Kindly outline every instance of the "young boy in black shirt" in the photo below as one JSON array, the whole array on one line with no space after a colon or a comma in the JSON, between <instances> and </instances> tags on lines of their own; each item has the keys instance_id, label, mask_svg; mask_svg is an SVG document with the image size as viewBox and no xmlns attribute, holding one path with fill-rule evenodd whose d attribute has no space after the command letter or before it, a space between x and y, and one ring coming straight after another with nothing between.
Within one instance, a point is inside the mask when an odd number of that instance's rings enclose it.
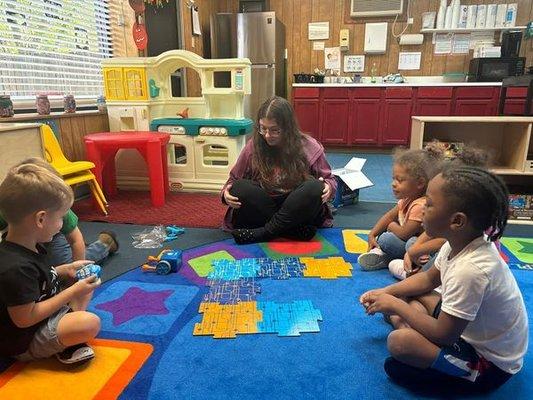
<instances>
[{"instance_id":1,"label":"young boy in black shirt","mask_svg":"<svg viewBox=\"0 0 533 400\"><path fill-rule=\"evenodd\" d=\"M0 245L0 355L13 357L22 361L44 358L54 355L63 363L71 364L94 357L94 352L85 342L94 338L100 330L100 321L97 315L85 311L95 289L100 283L96 275L78 281L62 291L58 288L60 280L74 280L76 271L91 262L84 260L53 267L47 262L46 251L38 244L49 242L61 228L63 217L73 204L73 192L60 178L44 168L33 164L24 164L11 169L0 186L0 211L10 226L7 235Z\"/></svg>"}]
</instances>

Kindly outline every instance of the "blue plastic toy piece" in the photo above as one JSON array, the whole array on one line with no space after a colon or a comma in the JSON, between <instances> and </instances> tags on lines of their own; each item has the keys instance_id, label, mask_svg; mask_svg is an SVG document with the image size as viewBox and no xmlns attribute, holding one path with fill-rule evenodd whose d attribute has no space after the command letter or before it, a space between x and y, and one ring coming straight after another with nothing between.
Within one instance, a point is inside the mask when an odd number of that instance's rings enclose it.
<instances>
[{"instance_id":1,"label":"blue plastic toy piece","mask_svg":"<svg viewBox=\"0 0 533 400\"><path fill-rule=\"evenodd\" d=\"M161 275L165 275L174 272L178 272L182 265L182 250L169 250L162 253L158 262L156 266L156 273Z\"/></svg>"},{"instance_id":2,"label":"blue plastic toy piece","mask_svg":"<svg viewBox=\"0 0 533 400\"><path fill-rule=\"evenodd\" d=\"M88 264L76 272L76 277L78 280L87 278L87 277L95 275L99 278L100 278L101 274L101 268L99 265L93 264Z\"/></svg>"},{"instance_id":3,"label":"blue plastic toy piece","mask_svg":"<svg viewBox=\"0 0 533 400\"><path fill-rule=\"evenodd\" d=\"M179 235L184 233L185 229L181 227L177 227L176 225L171 225L166 227L166 233L167 235L164 241L168 241L175 240Z\"/></svg>"}]
</instances>

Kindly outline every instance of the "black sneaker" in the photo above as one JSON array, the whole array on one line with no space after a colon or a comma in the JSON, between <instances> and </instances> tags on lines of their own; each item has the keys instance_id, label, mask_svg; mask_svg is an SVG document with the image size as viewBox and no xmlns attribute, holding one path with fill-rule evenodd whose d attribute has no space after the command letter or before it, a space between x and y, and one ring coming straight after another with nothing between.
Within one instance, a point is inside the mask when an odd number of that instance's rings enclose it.
<instances>
[{"instance_id":1,"label":"black sneaker","mask_svg":"<svg viewBox=\"0 0 533 400\"><path fill-rule=\"evenodd\" d=\"M93 349L85 343L81 343L73 346L68 347L60 353L56 353L56 357L62 364L72 364L77 363L91 359L95 356Z\"/></svg>"}]
</instances>

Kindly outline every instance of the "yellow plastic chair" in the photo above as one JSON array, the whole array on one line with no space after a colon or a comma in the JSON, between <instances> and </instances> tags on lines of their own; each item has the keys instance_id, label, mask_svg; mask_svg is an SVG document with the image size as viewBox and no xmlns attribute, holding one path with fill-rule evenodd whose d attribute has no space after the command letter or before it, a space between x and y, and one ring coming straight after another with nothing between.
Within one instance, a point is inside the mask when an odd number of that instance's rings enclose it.
<instances>
[{"instance_id":1,"label":"yellow plastic chair","mask_svg":"<svg viewBox=\"0 0 533 400\"><path fill-rule=\"evenodd\" d=\"M71 162L65 157L59 144L50 126L44 124L40 127L45 151L46 159L63 177L71 174L89 171L95 167L94 163L87 161L79 161Z\"/></svg>"},{"instance_id":2,"label":"yellow plastic chair","mask_svg":"<svg viewBox=\"0 0 533 400\"><path fill-rule=\"evenodd\" d=\"M98 205L104 214L107 215L107 202L103 193L91 169L95 167L94 163L87 161L79 161L71 162L65 157L59 144L51 128L47 125L43 124L40 129L44 147L46 159L62 176L64 180L70 187L82 183L87 183Z\"/></svg>"},{"instance_id":3,"label":"yellow plastic chair","mask_svg":"<svg viewBox=\"0 0 533 400\"><path fill-rule=\"evenodd\" d=\"M63 178L65 182L70 186L74 186L83 183L87 183L99 207L106 216L108 214L107 207L108 203L93 173L89 171L80 173L69 175Z\"/></svg>"}]
</instances>

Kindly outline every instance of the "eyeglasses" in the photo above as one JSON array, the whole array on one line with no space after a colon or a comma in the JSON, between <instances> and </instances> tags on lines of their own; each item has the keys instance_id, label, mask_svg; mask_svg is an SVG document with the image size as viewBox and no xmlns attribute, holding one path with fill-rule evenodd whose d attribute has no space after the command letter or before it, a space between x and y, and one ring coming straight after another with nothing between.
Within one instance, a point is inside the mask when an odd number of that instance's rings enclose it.
<instances>
[{"instance_id":1,"label":"eyeglasses","mask_svg":"<svg viewBox=\"0 0 533 400\"><path fill-rule=\"evenodd\" d=\"M279 137L281 133L281 130L277 127L273 127L269 128L262 125L260 125L259 128L259 133L264 136L264 134L265 136L268 132L271 137Z\"/></svg>"}]
</instances>

